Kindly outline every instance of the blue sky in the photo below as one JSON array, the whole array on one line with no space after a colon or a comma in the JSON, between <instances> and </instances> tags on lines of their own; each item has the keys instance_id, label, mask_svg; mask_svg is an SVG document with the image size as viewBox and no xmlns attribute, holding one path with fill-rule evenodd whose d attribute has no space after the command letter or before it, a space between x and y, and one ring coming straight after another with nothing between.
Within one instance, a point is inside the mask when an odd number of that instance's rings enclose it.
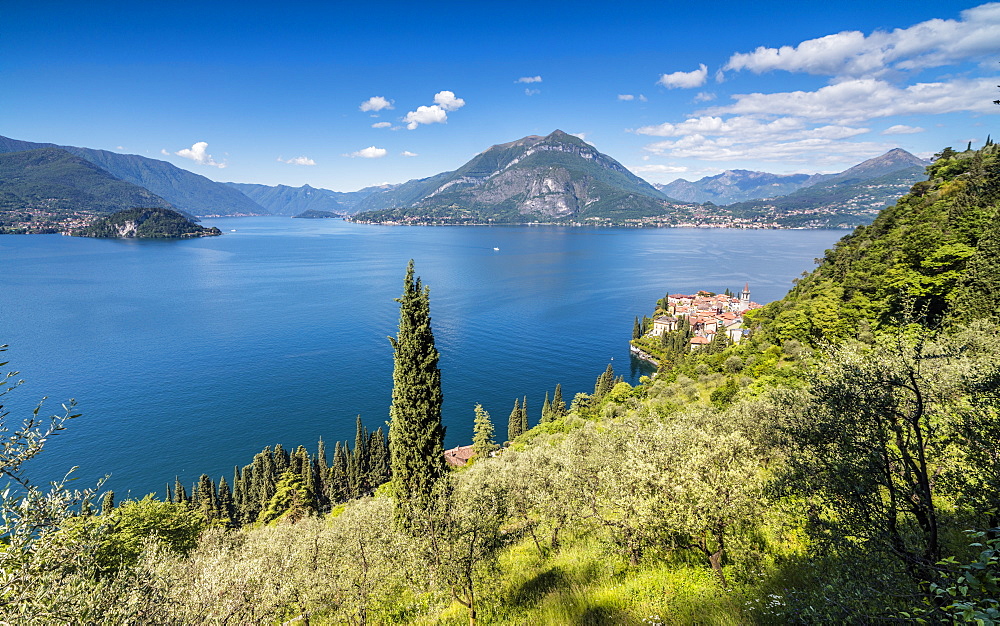
<instances>
[{"instance_id":1,"label":"blue sky","mask_svg":"<svg viewBox=\"0 0 1000 626\"><path fill-rule=\"evenodd\" d=\"M385 182L397 183L454 169L488 146L558 129L579 135L651 182L698 178L737 168L784 173L838 171L897 146L926 157L946 146L980 145L990 133L999 138L1000 58L1000 3L950 2L752 2L677 3L489 2L258 3L122 2L63 3L41 1L0 4L0 134L18 139L98 148L162 159L215 180L311 186L347 191Z\"/></svg>"}]
</instances>

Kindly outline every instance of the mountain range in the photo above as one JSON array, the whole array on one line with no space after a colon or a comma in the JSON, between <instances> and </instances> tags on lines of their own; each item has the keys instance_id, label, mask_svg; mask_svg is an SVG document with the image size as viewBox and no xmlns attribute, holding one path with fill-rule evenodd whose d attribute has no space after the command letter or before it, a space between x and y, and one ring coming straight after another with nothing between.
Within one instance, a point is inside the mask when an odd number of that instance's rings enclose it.
<instances>
[{"instance_id":1,"label":"mountain range","mask_svg":"<svg viewBox=\"0 0 1000 626\"><path fill-rule=\"evenodd\" d=\"M774 174L735 169L692 182L681 179L666 185L653 186L578 137L557 130L546 136L534 135L490 147L456 170L400 184L369 187L353 192L338 192L306 185L299 187L217 182L157 159L83 148L0 138L0 227L11 232L39 232L37 218L65 222L70 214L93 215L137 206L172 208L196 216L255 215L297 215L310 211L354 216L355 221L382 223L449 223L453 224L548 223L648 226L850 227L871 222L880 208L893 202L921 178L928 163L898 148L837 174ZM50 233L58 224L47 225Z\"/></svg>"},{"instance_id":2,"label":"mountain range","mask_svg":"<svg viewBox=\"0 0 1000 626\"><path fill-rule=\"evenodd\" d=\"M755 200L777 198L812 186L873 179L900 172L905 172L904 176L914 173L922 176L925 168L929 163L904 150L897 148L875 158L867 160L838 174L797 174L781 175L764 172L743 170L728 170L718 175L706 177L692 183L682 178L667 184L655 186L666 194L681 201L727 205Z\"/></svg>"},{"instance_id":3,"label":"mountain range","mask_svg":"<svg viewBox=\"0 0 1000 626\"><path fill-rule=\"evenodd\" d=\"M354 213L358 205L371 195L393 188L395 185L386 185L367 187L354 192L340 192L304 185L300 187L291 187L283 185L271 186L256 184L230 182L225 184L236 189L274 215L297 215L310 210L317 211L326 211L342 215Z\"/></svg>"}]
</instances>

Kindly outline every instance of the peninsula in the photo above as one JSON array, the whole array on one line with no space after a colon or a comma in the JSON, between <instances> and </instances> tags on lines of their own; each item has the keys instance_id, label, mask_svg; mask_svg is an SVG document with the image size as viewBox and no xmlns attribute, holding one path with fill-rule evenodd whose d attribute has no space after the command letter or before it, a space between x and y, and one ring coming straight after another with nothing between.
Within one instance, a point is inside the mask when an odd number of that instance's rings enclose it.
<instances>
[{"instance_id":1,"label":"peninsula","mask_svg":"<svg viewBox=\"0 0 1000 626\"><path fill-rule=\"evenodd\" d=\"M144 238L175 239L222 235L221 231L214 227L204 227L173 210L161 208L133 208L117 212L105 217L100 217L89 225L66 233L75 236L106 238Z\"/></svg>"}]
</instances>

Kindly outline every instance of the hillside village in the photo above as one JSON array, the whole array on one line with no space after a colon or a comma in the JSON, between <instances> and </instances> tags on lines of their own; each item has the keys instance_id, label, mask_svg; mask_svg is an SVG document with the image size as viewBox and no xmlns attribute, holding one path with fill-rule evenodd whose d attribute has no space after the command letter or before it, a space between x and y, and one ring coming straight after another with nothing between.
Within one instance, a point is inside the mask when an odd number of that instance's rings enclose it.
<instances>
[{"instance_id":1,"label":"hillside village","mask_svg":"<svg viewBox=\"0 0 1000 626\"><path fill-rule=\"evenodd\" d=\"M750 292L748 282L739 295L717 294L702 290L693 295L669 294L658 302L658 308L650 326L644 323L640 335L636 337L644 345L631 347L633 352L644 358L650 357L642 348L656 342L653 338L665 339L665 334L684 329L690 337L687 343L688 350L694 350L710 344L715 340L724 338L726 346L737 344L750 332L743 325L743 313L763 306L750 300ZM719 333L724 334L717 339Z\"/></svg>"}]
</instances>

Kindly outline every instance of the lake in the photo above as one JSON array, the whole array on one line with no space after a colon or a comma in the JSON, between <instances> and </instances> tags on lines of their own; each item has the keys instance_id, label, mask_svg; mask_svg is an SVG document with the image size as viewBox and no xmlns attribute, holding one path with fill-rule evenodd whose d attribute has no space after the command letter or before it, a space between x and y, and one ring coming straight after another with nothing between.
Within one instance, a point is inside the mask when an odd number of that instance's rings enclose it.
<instances>
[{"instance_id":1,"label":"lake","mask_svg":"<svg viewBox=\"0 0 1000 626\"><path fill-rule=\"evenodd\" d=\"M4 357L27 383L3 399L17 423L46 395L45 414L56 413L61 402L75 397L81 414L27 468L34 479L59 478L74 465L83 487L108 474L119 499L159 491L177 475L189 485L203 472L218 480L268 445L306 446L314 453L317 441L353 440L357 414L373 430L387 421L392 381L392 350L386 336L394 335L407 260L430 289L432 324L441 358L447 447L471 442L474 404L481 403L490 413L502 441L514 399L527 395L531 424L537 422L545 393L561 382L568 403L576 392L589 392L609 362L632 383L647 371L628 352L634 316L651 313L656 300L669 292L740 290L748 282L754 302L777 300L846 230L584 229L553 227L396 227L271 217L204 219L204 225L222 228L224 236L187 241L96 240L55 235L0 236L2 343L11 344Z\"/></svg>"}]
</instances>

